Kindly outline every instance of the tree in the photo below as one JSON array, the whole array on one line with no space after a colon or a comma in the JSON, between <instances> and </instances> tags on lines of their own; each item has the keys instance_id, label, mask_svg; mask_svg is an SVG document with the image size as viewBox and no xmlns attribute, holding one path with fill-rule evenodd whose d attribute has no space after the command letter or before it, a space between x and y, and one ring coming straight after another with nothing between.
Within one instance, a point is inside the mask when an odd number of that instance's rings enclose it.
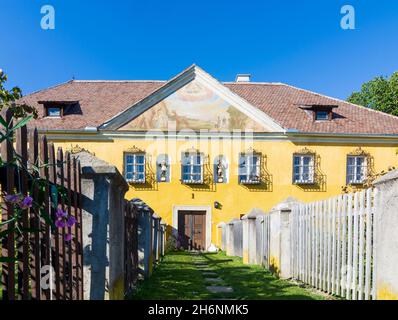
<instances>
[{"instance_id":1,"label":"tree","mask_svg":"<svg viewBox=\"0 0 398 320\"><path fill-rule=\"evenodd\" d=\"M363 84L360 92L353 92L347 100L352 103L364 106L369 108L387 113L398 116L398 72L394 72L390 78L385 77L381 76L377 77L370 81Z\"/></svg>"},{"instance_id":2,"label":"tree","mask_svg":"<svg viewBox=\"0 0 398 320\"><path fill-rule=\"evenodd\" d=\"M33 118L37 118L38 114L35 108L25 104L16 102L18 99L22 98L22 92L19 87L15 87L8 91L4 86L8 79L7 75L0 69L0 113L4 109L10 108L13 113L15 118L21 118L25 117L30 114L33 115Z\"/></svg>"}]
</instances>

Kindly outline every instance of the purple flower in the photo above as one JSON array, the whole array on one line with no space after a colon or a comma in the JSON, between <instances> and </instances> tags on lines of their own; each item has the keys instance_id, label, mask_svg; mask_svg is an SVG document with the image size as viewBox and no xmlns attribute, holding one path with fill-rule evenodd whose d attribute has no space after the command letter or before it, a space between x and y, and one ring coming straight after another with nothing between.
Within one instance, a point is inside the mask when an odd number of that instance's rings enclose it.
<instances>
[{"instance_id":1,"label":"purple flower","mask_svg":"<svg viewBox=\"0 0 398 320\"><path fill-rule=\"evenodd\" d=\"M14 194L12 195L6 195L4 198L6 202L13 204L17 204L20 200L20 195L18 194Z\"/></svg>"},{"instance_id":2,"label":"purple flower","mask_svg":"<svg viewBox=\"0 0 398 320\"><path fill-rule=\"evenodd\" d=\"M69 217L66 223L68 227L71 227L76 224L77 221L76 220L73 216L69 216Z\"/></svg>"},{"instance_id":3,"label":"purple flower","mask_svg":"<svg viewBox=\"0 0 398 320\"><path fill-rule=\"evenodd\" d=\"M64 238L66 242L68 242L72 240L72 234L66 234Z\"/></svg>"},{"instance_id":4,"label":"purple flower","mask_svg":"<svg viewBox=\"0 0 398 320\"><path fill-rule=\"evenodd\" d=\"M59 219L65 218L67 215L68 214L61 209L57 209L56 213L56 217Z\"/></svg>"},{"instance_id":5,"label":"purple flower","mask_svg":"<svg viewBox=\"0 0 398 320\"><path fill-rule=\"evenodd\" d=\"M33 198L29 196L26 196L22 201L20 204L20 208L23 209L27 209L32 207L33 202Z\"/></svg>"},{"instance_id":6,"label":"purple flower","mask_svg":"<svg viewBox=\"0 0 398 320\"><path fill-rule=\"evenodd\" d=\"M61 219L57 219L59 220L55 221L55 226L58 228L64 228L66 226L65 222Z\"/></svg>"}]
</instances>

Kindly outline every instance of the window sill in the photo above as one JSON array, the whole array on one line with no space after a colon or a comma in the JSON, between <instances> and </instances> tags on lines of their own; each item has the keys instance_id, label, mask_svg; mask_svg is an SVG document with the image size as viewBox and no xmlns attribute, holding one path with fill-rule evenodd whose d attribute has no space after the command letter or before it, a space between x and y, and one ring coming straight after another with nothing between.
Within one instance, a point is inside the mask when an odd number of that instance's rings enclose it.
<instances>
[{"instance_id":1,"label":"window sill","mask_svg":"<svg viewBox=\"0 0 398 320\"><path fill-rule=\"evenodd\" d=\"M253 181L247 180L243 180L239 182L239 184L244 185L252 185L261 184L261 181Z\"/></svg>"},{"instance_id":2,"label":"window sill","mask_svg":"<svg viewBox=\"0 0 398 320\"><path fill-rule=\"evenodd\" d=\"M315 185L317 184L313 181L301 181L303 182L299 181L293 182L294 185Z\"/></svg>"},{"instance_id":3,"label":"window sill","mask_svg":"<svg viewBox=\"0 0 398 320\"><path fill-rule=\"evenodd\" d=\"M140 180L142 181L136 180L127 180L125 181L129 184L145 184L145 181Z\"/></svg>"},{"instance_id":4,"label":"window sill","mask_svg":"<svg viewBox=\"0 0 398 320\"><path fill-rule=\"evenodd\" d=\"M201 185L205 183L202 181L186 180L182 180L183 185L184 184L191 185Z\"/></svg>"},{"instance_id":5,"label":"window sill","mask_svg":"<svg viewBox=\"0 0 398 320\"><path fill-rule=\"evenodd\" d=\"M363 186L365 182L348 182L347 185L352 186Z\"/></svg>"}]
</instances>

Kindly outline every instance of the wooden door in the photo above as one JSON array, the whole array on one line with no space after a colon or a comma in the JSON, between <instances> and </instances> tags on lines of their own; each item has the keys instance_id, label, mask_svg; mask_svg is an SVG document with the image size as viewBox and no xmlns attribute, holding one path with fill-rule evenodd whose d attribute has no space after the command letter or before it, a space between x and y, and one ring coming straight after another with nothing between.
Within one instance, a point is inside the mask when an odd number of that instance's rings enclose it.
<instances>
[{"instance_id":1,"label":"wooden door","mask_svg":"<svg viewBox=\"0 0 398 320\"><path fill-rule=\"evenodd\" d=\"M206 211L179 211L179 215L178 230L182 247L188 250L206 250L206 233L205 235L206 227Z\"/></svg>"}]
</instances>

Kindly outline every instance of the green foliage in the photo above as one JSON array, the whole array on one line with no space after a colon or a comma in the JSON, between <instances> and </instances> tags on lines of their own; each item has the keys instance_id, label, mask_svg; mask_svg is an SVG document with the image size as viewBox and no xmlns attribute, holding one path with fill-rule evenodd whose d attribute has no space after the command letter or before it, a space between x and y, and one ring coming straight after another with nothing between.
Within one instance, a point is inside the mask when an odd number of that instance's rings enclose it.
<instances>
[{"instance_id":1,"label":"green foliage","mask_svg":"<svg viewBox=\"0 0 398 320\"><path fill-rule=\"evenodd\" d=\"M56 228L54 221L48 211L47 205L51 206L52 212L60 210L63 215L60 219L64 219L68 218L64 212L59 207L60 203L66 204L70 204L67 195L67 191L65 187L56 185L40 177L40 172L45 168L57 165L39 162L37 163L30 163L27 167L20 154L18 154L13 143L16 131L27 124L31 120L37 117L37 111L33 107L23 104L17 102L22 96L21 90L17 87L7 91L4 85L7 80L7 76L0 69L0 111L4 109L10 110L13 118L13 124L7 122L5 118L0 115L0 142L8 141L11 148L11 159L6 161L0 157L0 168L13 168L18 176L23 174L28 177L28 185L30 185L30 190L28 194L20 194L17 189L7 194L4 190L0 190L0 197L3 198L1 202L2 206L13 207L12 214L7 220L0 221L0 241L13 233L16 240L23 232L32 233L36 233L42 231L34 228L23 228L22 217L24 212L30 208L36 212L51 228ZM0 257L0 262L5 262L16 261L17 257ZM48 204L48 195L50 195L51 200ZM29 195L35 195L34 199Z\"/></svg>"},{"instance_id":2,"label":"green foliage","mask_svg":"<svg viewBox=\"0 0 398 320\"><path fill-rule=\"evenodd\" d=\"M360 92L353 92L347 100L352 103L364 106L369 108L387 113L398 116L398 72L396 72L389 78L381 76L377 77L370 81L363 84Z\"/></svg>"},{"instance_id":3,"label":"green foliage","mask_svg":"<svg viewBox=\"0 0 398 320\"><path fill-rule=\"evenodd\" d=\"M13 112L15 118L19 119L20 118L25 118L30 114L33 118L37 118L38 114L36 109L26 104L17 102L18 99L22 98L22 90L18 87L14 87L10 90L5 89L5 84L8 79L7 75L0 69L0 110L8 108Z\"/></svg>"}]
</instances>

